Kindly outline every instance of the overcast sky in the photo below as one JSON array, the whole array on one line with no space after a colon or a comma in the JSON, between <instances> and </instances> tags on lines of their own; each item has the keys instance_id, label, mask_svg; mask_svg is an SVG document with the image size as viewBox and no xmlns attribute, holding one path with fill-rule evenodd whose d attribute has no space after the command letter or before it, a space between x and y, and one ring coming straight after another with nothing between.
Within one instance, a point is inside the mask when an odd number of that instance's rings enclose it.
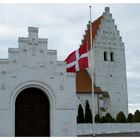
<instances>
[{"instance_id":1,"label":"overcast sky","mask_svg":"<svg viewBox=\"0 0 140 140\"><path fill-rule=\"evenodd\" d=\"M48 38L48 49L56 49L57 51L58 60L64 60L68 54L78 48L87 25L89 18L89 4L0 4L0 58L8 58L8 48L14 47L18 47L18 37L27 37L27 28L30 26L39 28L39 37ZM104 8L107 6L109 7L119 31L125 44L126 64L127 69L128 89L128 96L129 108L130 112L135 112L133 111L140 108L140 48L140 4L92 4L92 19L94 20L100 16L104 12Z\"/></svg>"}]
</instances>

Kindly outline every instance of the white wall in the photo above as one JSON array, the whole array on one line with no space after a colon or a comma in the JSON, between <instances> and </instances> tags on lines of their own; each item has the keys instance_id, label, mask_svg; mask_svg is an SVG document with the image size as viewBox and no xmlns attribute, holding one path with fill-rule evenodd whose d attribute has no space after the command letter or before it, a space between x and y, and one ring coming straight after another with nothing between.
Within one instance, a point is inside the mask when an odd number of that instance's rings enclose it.
<instances>
[{"instance_id":1,"label":"white wall","mask_svg":"<svg viewBox=\"0 0 140 140\"><path fill-rule=\"evenodd\" d=\"M38 28L29 28L29 37L25 37L19 38L18 42L19 44L19 48L9 48L8 50L9 58L5 60L0 60L0 136L15 136L15 103L17 95L25 88L33 87L38 88L44 91L44 93L48 96L50 104L50 115L51 113L50 120L51 136L75 136L76 134L76 97L75 78L75 74L67 74L65 68L65 62L57 61L57 50L48 50L47 39L38 38ZM67 134L66 132L65 128L67 130Z\"/></svg>"},{"instance_id":2,"label":"white wall","mask_svg":"<svg viewBox=\"0 0 140 140\"><path fill-rule=\"evenodd\" d=\"M131 132L140 132L140 123L107 123L103 124L105 123L101 124L95 123L94 128L95 134L100 134L115 133ZM91 134L93 133L92 128L93 130L92 124L77 124L77 135L84 135Z\"/></svg>"}]
</instances>

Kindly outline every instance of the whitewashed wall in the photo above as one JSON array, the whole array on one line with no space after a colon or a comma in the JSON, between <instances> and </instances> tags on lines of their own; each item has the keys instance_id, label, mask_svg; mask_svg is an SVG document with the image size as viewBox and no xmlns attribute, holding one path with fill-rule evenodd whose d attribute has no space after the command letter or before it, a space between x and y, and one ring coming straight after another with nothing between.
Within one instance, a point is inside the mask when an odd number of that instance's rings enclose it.
<instances>
[{"instance_id":1,"label":"whitewashed wall","mask_svg":"<svg viewBox=\"0 0 140 140\"><path fill-rule=\"evenodd\" d=\"M48 50L48 40L43 38L38 38L38 28L30 27L28 29L28 37L19 37L18 42L19 48L8 48L8 59L0 59L0 136L15 136L15 106L16 98L21 91L27 88L37 88L41 90L45 93L49 100L50 106L50 136L76 136L76 112L77 114L76 105L76 101L75 78L75 74L70 74L66 73L65 66L65 62L61 61L57 61L57 50Z\"/></svg>"},{"instance_id":2,"label":"whitewashed wall","mask_svg":"<svg viewBox=\"0 0 140 140\"><path fill-rule=\"evenodd\" d=\"M95 134L100 134L115 133L131 132L140 132L140 123L108 123L102 124L98 123L97 125L97 122L94 126ZM93 131L91 130L93 129L92 124L77 124L77 135L83 135L92 134Z\"/></svg>"}]
</instances>

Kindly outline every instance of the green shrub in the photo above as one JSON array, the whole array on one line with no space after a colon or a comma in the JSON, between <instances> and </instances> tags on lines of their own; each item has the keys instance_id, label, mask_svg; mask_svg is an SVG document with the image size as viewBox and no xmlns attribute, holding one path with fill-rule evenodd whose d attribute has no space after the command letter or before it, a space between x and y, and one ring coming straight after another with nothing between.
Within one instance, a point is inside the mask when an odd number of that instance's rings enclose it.
<instances>
[{"instance_id":1,"label":"green shrub","mask_svg":"<svg viewBox=\"0 0 140 140\"><path fill-rule=\"evenodd\" d=\"M116 121L113 117L112 119L112 123L115 123Z\"/></svg>"},{"instance_id":2,"label":"green shrub","mask_svg":"<svg viewBox=\"0 0 140 140\"><path fill-rule=\"evenodd\" d=\"M140 114L139 110L136 110L132 119L132 122L140 122Z\"/></svg>"},{"instance_id":3,"label":"green shrub","mask_svg":"<svg viewBox=\"0 0 140 140\"><path fill-rule=\"evenodd\" d=\"M127 122L130 123L131 123L133 118L133 114L131 113L129 113L127 118Z\"/></svg>"},{"instance_id":4,"label":"green shrub","mask_svg":"<svg viewBox=\"0 0 140 140\"><path fill-rule=\"evenodd\" d=\"M113 123L115 121L114 117L113 119L110 113L108 113L105 115L105 119L107 123Z\"/></svg>"},{"instance_id":5,"label":"green shrub","mask_svg":"<svg viewBox=\"0 0 140 140\"><path fill-rule=\"evenodd\" d=\"M92 113L87 99L86 101L85 114L85 122L88 123L92 123Z\"/></svg>"},{"instance_id":6,"label":"green shrub","mask_svg":"<svg viewBox=\"0 0 140 140\"><path fill-rule=\"evenodd\" d=\"M82 107L81 104L80 104L78 108L78 114L77 119L77 123L84 123L85 121L84 116L84 112Z\"/></svg>"},{"instance_id":7,"label":"green shrub","mask_svg":"<svg viewBox=\"0 0 140 140\"><path fill-rule=\"evenodd\" d=\"M101 121L99 114L96 114L95 119L95 123L100 123Z\"/></svg>"},{"instance_id":8,"label":"green shrub","mask_svg":"<svg viewBox=\"0 0 140 140\"><path fill-rule=\"evenodd\" d=\"M110 113L105 114L107 115L101 117L100 122L101 123L115 123L116 122L114 118L112 117Z\"/></svg>"},{"instance_id":9,"label":"green shrub","mask_svg":"<svg viewBox=\"0 0 140 140\"><path fill-rule=\"evenodd\" d=\"M127 123L126 118L123 112L122 111L118 113L116 117L116 122L119 123L126 123L126 121Z\"/></svg>"},{"instance_id":10,"label":"green shrub","mask_svg":"<svg viewBox=\"0 0 140 140\"><path fill-rule=\"evenodd\" d=\"M106 119L105 116L102 116L101 119L101 123L106 123Z\"/></svg>"}]
</instances>

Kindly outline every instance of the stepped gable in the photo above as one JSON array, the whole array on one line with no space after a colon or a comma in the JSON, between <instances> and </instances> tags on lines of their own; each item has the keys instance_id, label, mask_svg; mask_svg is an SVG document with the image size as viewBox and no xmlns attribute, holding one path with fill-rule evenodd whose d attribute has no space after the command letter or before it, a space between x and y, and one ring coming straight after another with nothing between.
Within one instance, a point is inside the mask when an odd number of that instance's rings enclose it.
<instances>
[{"instance_id":1,"label":"stepped gable","mask_svg":"<svg viewBox=\"0 0 140 140\"><path fill-rule=\"evenodd\" d=\"M100 22L101 24L101 18L102 20L103 16L101 16L93 22L92 23L92 39L93 41L97 33L97 31L99 28ZM87 43L88 47L88 50L90 50L90 21L88 25L87 24L87 29L85 31L85 35L83 35L82 44ZM94 45L94 40L93 43Z\"/></svg>"}]
</instances>

